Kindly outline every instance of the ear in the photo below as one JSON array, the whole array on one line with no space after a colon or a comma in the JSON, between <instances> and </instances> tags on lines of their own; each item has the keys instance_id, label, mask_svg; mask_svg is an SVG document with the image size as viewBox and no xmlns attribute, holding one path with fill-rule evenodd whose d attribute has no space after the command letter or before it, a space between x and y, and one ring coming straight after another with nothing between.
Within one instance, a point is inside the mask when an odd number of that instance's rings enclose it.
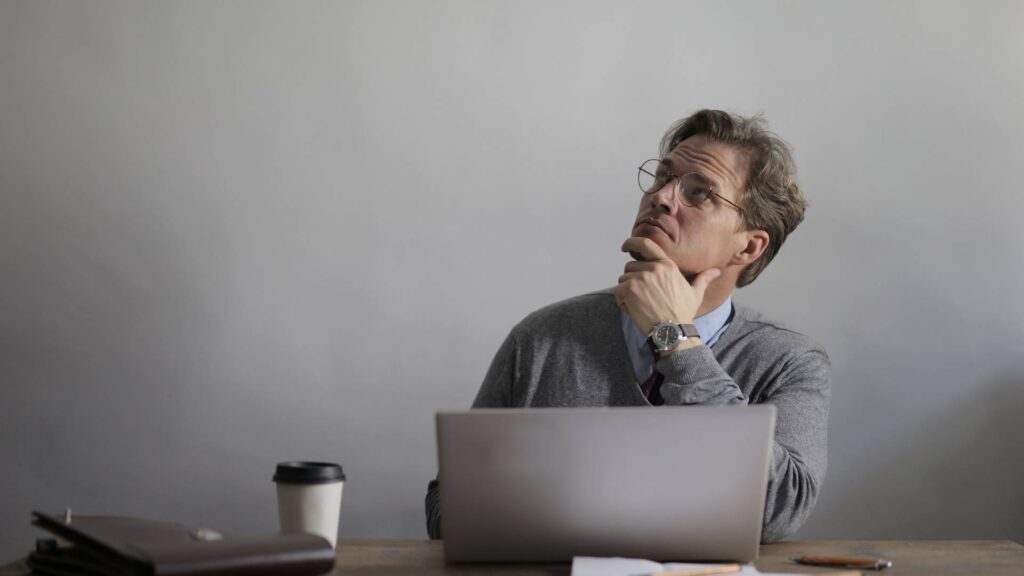
<instances>
[{"instance_id":1,"label":"ear","mask_svg":"<svg viewBox=\"0 0 1024 576\"><path fill-rule=\"evenodd\" d=\"M749 230L742 233L745 243L740 251L735 254L730 264L745 266L757 260L764 252L768 246L770 241L769 234L763 230Z\"/></svg>"}]
</instances>

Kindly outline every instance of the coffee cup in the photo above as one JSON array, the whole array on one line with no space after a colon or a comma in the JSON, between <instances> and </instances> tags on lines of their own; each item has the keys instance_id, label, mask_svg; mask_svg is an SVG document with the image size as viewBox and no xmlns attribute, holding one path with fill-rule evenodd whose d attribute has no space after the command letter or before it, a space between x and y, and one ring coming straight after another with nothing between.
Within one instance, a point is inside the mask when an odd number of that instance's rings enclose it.
<instances>
[{"instance_id":1,"label":"coffee cup","mask_svg":"<svg viewBox=\"0 0 1024 576\"><path fill-rule=\"evenodd\" d=\"M336 547L340 508L345 477L342 467L335 463L293 461L278 464L273 479L276 485L281 532L304 532L322 536L329 541L332 547Z\"/></svg>"}]
</instances>

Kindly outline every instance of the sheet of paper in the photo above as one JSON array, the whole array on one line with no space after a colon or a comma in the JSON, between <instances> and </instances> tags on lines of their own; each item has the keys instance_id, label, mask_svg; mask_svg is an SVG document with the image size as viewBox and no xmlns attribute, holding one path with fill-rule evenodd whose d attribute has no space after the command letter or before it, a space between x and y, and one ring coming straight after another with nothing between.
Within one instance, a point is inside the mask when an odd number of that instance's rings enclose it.
<instances>
[{"instance_id":1,"label":"sheet of paper","mask_svg":"<svg viewBox=\"0 0 1024 576\"><path fill-rule=\"evenodd\" d=\"M575 557L572 566L571 576L644 576L666 571L714 567L735 564L733 563L718 564L710 563L660 563L648 560L628 558ZM739 572L733 572L733 574L757 574L756 570L752 572L745 572L746 566ZM752 570L754 566L749 566Z\"/></svg>"},{"instance_id":2,"label":"sheet of paper","mask_svg":"<svg viewBox=\"0 0 1024 576\"><path fill-rule=\"evenodd\" d=\"M642 559L607 557L574 557L570 576L643 576L668 571L721 566L729 564L701 563L660 563L648 560ZM741 571L732 573L738 576L807 576L806 573L771 573L761 572L752 564L741 565Z\"/></svg>"}]
</instances>

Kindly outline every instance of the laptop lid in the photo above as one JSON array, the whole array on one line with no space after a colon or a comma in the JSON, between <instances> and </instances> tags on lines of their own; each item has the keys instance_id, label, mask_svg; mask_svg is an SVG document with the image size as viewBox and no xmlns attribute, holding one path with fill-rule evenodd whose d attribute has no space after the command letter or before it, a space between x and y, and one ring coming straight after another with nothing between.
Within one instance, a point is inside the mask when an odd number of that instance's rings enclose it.
<instances>
[{"instance_id":1,"label":"laptop lid","mask_svg":"<svg viewBox=\"0 0 1024 576\"><path fill-rule=\"evenodd\" d=\"M658 407L486 409L436 414L444 553L447 561L566 561L578 555L635 557L666 561L753 561L758 555L776 409L768 404L742 407Z\"/></svg>"}]
</instances>

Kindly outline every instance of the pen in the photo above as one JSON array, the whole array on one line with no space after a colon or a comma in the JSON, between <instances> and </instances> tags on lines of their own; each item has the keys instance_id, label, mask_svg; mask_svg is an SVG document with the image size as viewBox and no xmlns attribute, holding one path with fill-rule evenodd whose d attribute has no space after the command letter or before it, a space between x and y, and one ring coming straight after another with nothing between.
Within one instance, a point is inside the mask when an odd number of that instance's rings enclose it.
<instances>
[{"instance_id":1,"label":"pen","mask_svg":"<svg viewBox=\"0 0 1024 576\"><path fill-rule=\"evenodd\" d=\"M800 557L792 558L795 562L806 565L848 568L854 568L868 570L879 570L891 567L893 562L879 558L836 556L825 556L805 555Z\"/></svg>"}]
</instances>

